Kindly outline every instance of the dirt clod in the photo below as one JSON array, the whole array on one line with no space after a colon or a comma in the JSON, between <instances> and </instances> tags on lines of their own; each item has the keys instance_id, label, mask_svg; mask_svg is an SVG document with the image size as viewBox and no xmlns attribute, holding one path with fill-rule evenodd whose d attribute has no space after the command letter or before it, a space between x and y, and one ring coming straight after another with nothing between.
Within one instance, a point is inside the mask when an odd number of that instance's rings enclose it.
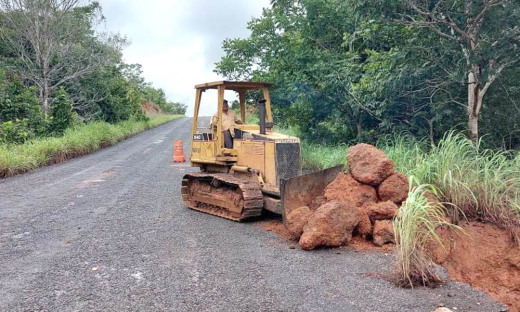
<instances>
[{"instance_id":1,"label":"dirt clod","mask_svg":"<svg viewBox=\"0 0 520 312\"><path fill-rule=\"evenodd\" d=\"M314 199L309 207L312 211L315 211L321 206L327 202L327 200L324 195L319 195L321 196L318 196Z\"/></svg>"},{"instance_id":2,"label":"dirt clod","mask_svg":"<svg viewBox=\"0 0 520 312\"><path fill-rule=\"evenodd\" d=\"M299 243L302 248L306 250L312 250L319 246L332 247L338 247L348 242L352 237L352 232L359 222L357 209L352 209L352 203L345 202L331 201L318 208L316 212L311 217L305 226L301 237Z\"/></svg>"},{"instance_id":3,"label":"dirt clod","mask_svg":"<svg viewBox=\"0 0 520 312\"><path fill-rule=\"evenodd\" d=\"M304 227L313 213L308 206L304 206L294 210L290 212L286 219L286 225L287 229L295 239L299 239L303 232Z\"/></svg>"},{"instance_id":4,"label":"dirt clod","mask_svg":"<svg viewBox=\"0 0 520 312\"><path fill-rule=\"evenodd\" d=\"M349 174L343 173L339 173L335 180L329 184L325 190L325 196L326 200L330 201L334 200L339 201L353 201L357 207L360 207L367 204L374 203L377 201L377 192L372 186L361 183L357 181Z\"/></svg>"},{"instance_id":5,"label":"dirt clod","mask_svg":"<svg viewBox=\"0 0 520 312\"><path fill-rule=\"evenodd\" d=\"M377 188L378 195L381 201L391 201L397 204L399 204L406 200L408 195L409 187L409 183L407 178L404 174L400 173L394 173L383 181Z\"/></svg>"},{"instance_id":6,"label":"dirt clod","mask_svg":"<svg viewBox=\"0 0 520 312\"><path fill-rule=\"evenodd\" d=\"M394 173L394 164L384 153L384 152L369 144L358 144L349 148L347 153L347 157L350 173L352 174L353 178L362 183L377 186L387 178Z\"/></svg>"},{"instance_id":7,"label":"dirt clod","mask_svg":"<svg viewBox=\"0 0 520 312\"><path fill-rule=\"evenodd\" d=\"M396 204L391 201L385 201L383 202L375 203L366 206L366 210L369 217L372 222L374 222L377 220L391 220L397 215L399 208Z\"/></svg>"},{"instance_id":8,"label":"dirt clod","mask_svg":"<svg viewBox=\"0 0 520 312\"><path fill-rule=\"evenodd\" d=\"M371 221L367 212L366 208L362 207L358 209L358 213L360 221L355 230L358 235L365 239L370 235L372 234L373 229Z\"/></svg>"},{"instance_id":9,"label":"dirt clod","mask_svg":"<svg viewBox=\"0 0 520 312\"><path fill-rule=\"evenodd\" d=\"M393 222L390 220L382 220L380 221L375 221L374 225L373 238L373 243L378 246L382 246L387 243L395 243L395 238L394 233Z\"/></svg>"}]
</instances>

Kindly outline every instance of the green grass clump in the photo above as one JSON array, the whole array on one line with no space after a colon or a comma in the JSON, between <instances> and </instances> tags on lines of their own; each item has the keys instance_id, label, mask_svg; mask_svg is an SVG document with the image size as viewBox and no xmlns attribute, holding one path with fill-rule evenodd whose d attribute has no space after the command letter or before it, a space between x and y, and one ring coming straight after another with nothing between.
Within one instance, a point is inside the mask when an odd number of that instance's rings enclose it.
<instances>
[{"instance_id":1,"label":"green grass clump","mask_svg":"<svg viewBox=\"0 0 520 312\"><path fill-rule=\"evenodd\" d=\"M92 122L85 125L67 129L62 137L54 137L32 140L20 145L11 144L5 145L0 145L0 178L3 178L26 172L37 168L43 166L61 162L69 159L90 153L104 147L112 145L131 136L143 131L180 117L179 115L160 115L148 121L139 121L129 120L114 124L98 121Z\"/></svg>"},{"instance_id":2,"label":"green grass clump","mask_svg":"<svg viewBox=\"0 0 520 312\"><path fill-rule=\"evenodd\" d=\"M428 184L416 185L416 181L412 176L410 179L410 186L409 196L400 209L398 214L394 221L394 225L397 255L397 285L405 287L411 287L419 285L424 286L435 286L440 280L435 272L433 263L427 254L426 247L429 242L434 241L438 243L442 246L442 241L435 229L441 226L457 227L445 221L445 208L441 203L430 199L433 196L438 195L436 188Z\"/></svg>"}]
</instances>

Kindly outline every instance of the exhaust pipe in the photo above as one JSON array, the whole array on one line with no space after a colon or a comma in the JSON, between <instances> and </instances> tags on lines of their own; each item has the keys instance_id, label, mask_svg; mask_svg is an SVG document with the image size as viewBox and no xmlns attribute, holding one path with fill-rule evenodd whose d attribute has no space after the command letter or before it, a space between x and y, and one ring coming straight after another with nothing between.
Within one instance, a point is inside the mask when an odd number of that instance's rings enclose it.
<instances>
[{"instance_id":1,"label":"exhaust pipe","mask_svg":"<svg viewBox=\"0 0 520 312\"><path fill-rule=\"evenodd\" d=\"M260 121L259 122L260 130L260 134L266 134L266 107L265 105L266 101L267 100L263 99L259 101L258 100L259 112L259 117Z\"/></svg>"}]
</instances>

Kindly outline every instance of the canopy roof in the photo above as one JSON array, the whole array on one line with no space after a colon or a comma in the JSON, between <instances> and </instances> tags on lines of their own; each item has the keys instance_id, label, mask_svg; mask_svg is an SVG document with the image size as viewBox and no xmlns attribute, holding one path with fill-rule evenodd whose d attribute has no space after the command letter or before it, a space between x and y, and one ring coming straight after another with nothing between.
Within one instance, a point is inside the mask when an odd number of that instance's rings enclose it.
<instances>
[{"instance_id":1,"label":"canopy roof","mask_svg":"<svg viewBox=\"0 0 520 312\"><path fill-rule=\"evenodd\" d=\"M239 91L244 90L253 90L272 86L268 83L258 82L244 82L222 81L218 81L216 82L212 82L196 85L195 88L203 90L212 89L216 89L220 86L224 85L227 90Z\"/></svg>"}]
</instances>

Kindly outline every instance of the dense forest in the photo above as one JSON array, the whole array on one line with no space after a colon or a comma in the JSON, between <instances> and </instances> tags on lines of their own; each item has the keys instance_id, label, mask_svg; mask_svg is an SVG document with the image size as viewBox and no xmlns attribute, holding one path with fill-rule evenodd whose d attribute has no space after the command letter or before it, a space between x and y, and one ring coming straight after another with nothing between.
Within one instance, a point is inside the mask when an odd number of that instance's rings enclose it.
<instances>
[{"instance_id":1,"label":"dense forest","mask_svg":"<svg viewBox=\"0 0 520 312\"><path fill-rule=\"evenodd\" d=\"M374 142L385 135L404 133L433 142L437 141L449 130L465 131L474 142L481 137L487 147L509 149L518 148L520 144L520 17L520 2L512 0L272 0L269 8L264 9L260 17L252 19L248 26L252 34L246 39L227 39L222 46L226 54L216 65L216 72L230 79L265 81L274 83L277 89L272 93L277 121L296 129L314 142L331 143Z\"/></svg>"},{"instance_id":2,"label":"dense forest","mask_svg":"<svg viewBox=\"0 0 520 312\"><path fill-rule=\"evenodd\" d=\"M143 79L140 64L126 64L122 58L122 50L129 44L126 38L120 35L103 32L104 19L100 3L75 0L14 0L0 2L0 143L22 143L30 139L48 136L59 136L69 127L95 120L100 120L112 123L133 119L144 120L148 118L142 111L142 103L154 103L163 113L184 114L186 109L185 104L168 102L163 90L155 88Z\"/></svg>"}]
</instances>

